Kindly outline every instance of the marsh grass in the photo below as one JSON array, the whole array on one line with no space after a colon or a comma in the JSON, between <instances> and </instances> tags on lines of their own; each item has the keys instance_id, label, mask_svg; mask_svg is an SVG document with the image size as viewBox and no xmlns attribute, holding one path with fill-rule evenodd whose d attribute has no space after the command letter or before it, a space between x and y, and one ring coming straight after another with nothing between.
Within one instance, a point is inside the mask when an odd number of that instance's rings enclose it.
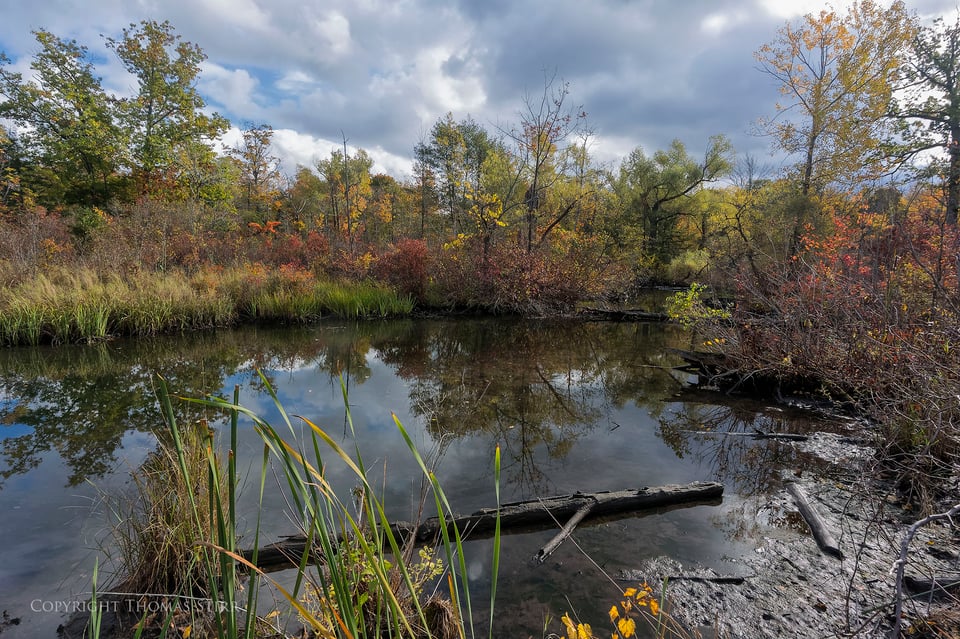
<instances>
[{"instance_id":1,"label":"marsh grass","mask_svg":"<svg viewBox=\"0 0 960 639\"><path fill-rule=\"evenodd\" d=\"M180 429L181 450L177 450L169 433L163 434L157 448L132 475L137 498L135 502L117 505L114 510L116 521L113 531L123 570L122 580L112 585L112 589L124 592L186 594L193 596L208 596L212 584L195 546L196 540L213 538L210 503L226 501L228 491L222 477L215 486L206 475L208 461L207 440L212 436L204 423ZM195 507L195 516L184 516ZM187 472L180 470L181 457Z\"/></svg>"},{"instance_id":2,"label":"marsh grass","mask_svg":"<svg viewBox=\"0 0 960 639\"><path fill-rule=\"evenodd\" d=\"M123 570L116 582L126 596L172 596L185 601L204 601L219 614L192 614L163 621L192 636L241 637L277 636L284 631L267 620L295 616L304 625L303 636L332 638L395 637L475 638L461 532L454 526L444 529L441 550L416 550L395 535L358 449L349 454L321 428L306 418L297 418L309 431L303 441L264 375L260 380L282 416L279 429L238 404L239 388L231 401L220 398L184 400L226 413L229 421L229 447L225 455L218 454L212 433L204 424L185 426L178 423L166 383L159 378L157 387L166 430L157 451L138 472L136 486L142 503L133 515L117 516ZM250 421L264 444L259 464L257 513L244 542L255 550L259 545L265 480L278 467L291 517L309 540L288 591L256 568L257 552L245 559L240 552L236 505L241 481L237 471L237 436L240 417ZM405 427L394 417L395 425L425 477L438 513L452 519L454 513L436 478L417 451ZM358 485L345 499L327 482L324 469L334 463L347 466ZM257 613L258 592L266 582L287 608L260 618ZM345 387L341 382L350 432L353 427ZM323 559L320 569L311 565L311 551ZM499 536L494 549L494 576L499 562ZM494 462L496 478L499 482L500 458L498 447ZM433 593L424 592L428 582L441 585ZM489 601L492 621L495 588Z\"/></svg>"},{"instance_id":3,"label":"marsh grass","mask_svg":"<svg viewBox=\"0 0 960 639\"><path fill-rule=\"evenodd\" d=\"M413 309L413 299L371 282L346 283L318 281L309 271L282 269L269 273L261 266L225 270L214 268L190 274L179 271L131 274L128 278L115 274L99 275L88 269L52 269L15 282L0 290L0 345L93 342L120 335L143 336L229 326L242 321L265 321L285 323L310 323L328 315L348 318L385 317L410 314Z\"/></svg>"}]
</instances>

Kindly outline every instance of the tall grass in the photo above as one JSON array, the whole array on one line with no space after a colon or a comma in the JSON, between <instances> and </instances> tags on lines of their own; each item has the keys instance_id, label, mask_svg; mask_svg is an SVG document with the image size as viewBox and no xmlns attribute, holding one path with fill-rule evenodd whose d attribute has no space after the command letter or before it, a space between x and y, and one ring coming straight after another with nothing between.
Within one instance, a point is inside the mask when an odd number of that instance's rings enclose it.
<instances>
[{"instance_id":1,"label":"tall grass","mask_svg":"<svg viewBox=\"0 0 960 639\"><path fill-rule=\"evenodd\" d=\"M237 435L240 416L250 419L264 446L259 463L258 508L252 532L244 537L247 543L259 548L264 486L274 464L280 467L291 517L308 539L307 550L297 559L298 567L290 590L270 582L288 609L301 620L309 636L347 638L376 637L438 637L444 639L475 637L461 530L442 527L444 563L427 550L415 556L413 542L401 540L391 527L383 504L370 480L359 449L350 454L321 428L306 418L298 418L309 428L309 438L298 445L294 426L265 377L260 377L283 420L278 428L238 404L238 389L231 401L218 398L185 400L228 413L230 442L225 464L205 426L187 428L177 423L170 394L163 379L158 381L158 394L167 428L156 457L148 463L140 489L148 515L123 531L125 577L120 583L125 593L165 593L190 602L202 600L219 613L166 620L195 633L225 638L261 636L265 632L274 638L281 630L256 613L259 590L269 578L258 569L256 551L247 559L240 555L237 524L238 485ZM404 426L394 417L397 428L431 487L438 514L452 519L454 513L433 472L428 468ZM358 489L345 500L326 480L324 469L331 463L345 464L357 482ZM444 564L446 595L424 596L426 583L438 577ZM499 533L494 550L494 584L499 560ZM345 388L341 384L351 432L353 427ZM244 593L240 587L242 574L250 575ZM495 460L495 476L499 482L499 448ZM163 483L159 468L172 475ZM322 556L322 569L310 564ZM490 601L492 620L495 589Z\"/></svg>"},{"instance_id":2,"label":"tall grass","mask_svg":"<svg viewBox=\"0 0 960 639\"><path fill-rule=\"evenodd\" d=\"M328 315L351 318L409 315L413 309L413 299L371 282L344 283L319 281L308 271L284 269L267 273L261 266L226 270L213 268L190 274L184 272L138 273L123 278L116 274L98 274L90 270L50 270L0 289L0 345L81 342L91 342L118 335L143 336L234 325L240 321L271 321L289 323L309 323Z\"/></svg>"}]
</instances>

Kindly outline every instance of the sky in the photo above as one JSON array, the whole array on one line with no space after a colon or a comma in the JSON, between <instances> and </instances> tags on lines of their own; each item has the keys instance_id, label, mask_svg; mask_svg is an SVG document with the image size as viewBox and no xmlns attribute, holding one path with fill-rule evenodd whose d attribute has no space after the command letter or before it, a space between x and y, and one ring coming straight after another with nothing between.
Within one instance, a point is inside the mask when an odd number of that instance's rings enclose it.
<instances>
[{"instance_id":1,"label":"sky","mask_svg":"<svg viewBox=\"0 0 960 639\"><path fill-rule=\"evenodd\" d=\"M182 39L199 45L207 56L197 85L209 108L227 117L234 125L225 142L236 141L243 126L266 124L275 129L272 148L287 175L326 157L346 139L349 149L364 148L375 161L374 170L408 178L414 146L429 139L430 128L449 112L459 122L468 116L495 134L518 126L526 100L539 100L549 79L569 86L568 105L582 107L593 135L589 152L598 163L615 168L638 145L649 155L679 139L694 156L704 153L711 135L726 134L737 152L774 167L781 161L772 154L771 140L757 133L756 120L774 115L778 94L774 80L759 70L753 52L776 38L778 29L806 13L821 11L826 3L808 0L37 0L9 0L0 25L0 47L16 70L28 73L31 56L39 49L31 30L44 29L88 47L106 89L120 95L131 94L135 83L104 43L105 37L119 38L123 28L145 19L170 22ZM907 0L907 7L926 22L938 15L956 17L957 0ZM832 5L840 11L850 0L835 0Z\"/></svg>"}]
</instances>

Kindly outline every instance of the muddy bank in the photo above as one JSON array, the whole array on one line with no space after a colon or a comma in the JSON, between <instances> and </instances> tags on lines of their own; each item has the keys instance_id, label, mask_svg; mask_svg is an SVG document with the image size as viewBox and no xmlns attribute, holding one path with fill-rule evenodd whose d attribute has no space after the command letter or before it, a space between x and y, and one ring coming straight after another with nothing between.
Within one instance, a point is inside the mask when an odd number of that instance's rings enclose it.
<instances>
[{"instance_id":1,"label":"muddy bank","mask_svg":"<svg viewBox=\"0 0 960 639\"><path fill-rule=\"evenodd\" d=\"M902 540L910 524L921 518L900 503L893 488L876 479L871 471L873 451L837 434L818 433L805 440L790 443L824 463L784 472L782 488L744 501L743 515L750 523L756 543L753 553L728 561L729 568L721 572L659 558L618 575L624 582L666 583L674 617L683 624L707 637L755 638L760 637L889 637L895 602L895 568ZM960 579L960 532L946 521L923 527L910 544L905 573L909 578L928 580L934 577ZM902 628L905 635L912 625L916 633L909 636L958 637L960 628L952 609L960 609L960 591L939 592L937 597L906 591ZM787 482L796 482L827 527L834 531L842 556L835 557L821 549L801 515L796 500L787 489ZM932 620L943 634L933 634L923 620ZM948 494L960 496L956 477Z\"/></svg>"}]
</instances>

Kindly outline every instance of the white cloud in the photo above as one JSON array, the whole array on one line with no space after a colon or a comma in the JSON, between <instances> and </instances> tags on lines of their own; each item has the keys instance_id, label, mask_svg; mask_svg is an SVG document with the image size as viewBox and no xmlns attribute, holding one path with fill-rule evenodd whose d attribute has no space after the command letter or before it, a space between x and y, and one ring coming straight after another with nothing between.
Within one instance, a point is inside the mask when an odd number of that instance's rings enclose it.
<instances>
[{"instance_id":1,"label":"white cloud","mask_svg":"<svg viewBox=\"0 0 960 639\"><path fill-rule=\"evenodd\" d=\"M784 19L789 19L809 14L819 14L821 10L835 10L842 13L854 0L835 0L828 5L822 0L759 0L759 6L772 16Z\"/></svg>"},{"instance_id":2,"label":"white cloud","mask_svg":"<svg viewBox=\"0 0 960 639\"><path fill-rule=\"evenodd\" d=\"M366 149L377 162L376 170L398 175L408 172L413 148L438 119L451 111L458 120L469 115L484 127L517 125L525 94L539 97L545 75L569 82L571 104L582 104L597 135L593 152L597 159L615 164L639 144L650 154L678 137L693 149L714 134L728 134L739 151L763 155L768 142L749 135L751 121L773 114L777 90L757 68L752 53L775 38L784 21L825 7L825 0L685 0L681 2L552 0L548 11L536 0L496 0L445 2L434 0L329 0L307 3L297 0L53 0L27 3L4 15L0 44L17 69L27 70L36 46L29 32L39 27L89 46L106 89L129 96L137 87L98 34L118 38L123 28L142 19L169 20L184 40L198 44L208 56L197 85L206 102L240 127L249 122L274 126L274 144L288 172L330 153L344 131L350 144ZM955 0L909 0L923 14L955 15ZM843 12L852 0L836 0L833 5Z\"/></svg>"},{"instance_id":3,"label":"white cloud","mask_svg":"<svg viewBox=\"0 0 960 639\"><path fill-rule=\"evenodd\" d=\"M256 28L256 26L269 23L269 16L260 9L255 0L195 0L193 7L195 11L208 13L222 24L242 25L247 28Z\"/></svg>"},{"instance_id":4,"label":"white cloud","mask_svg":"<svg viewBox=\"0 0 960 639\"><path fill-rule=\"evenodd\" d=\"M455 72L445 70L450 63L460 60L452 49L443 46L424 49L416 57L417 87L425 101L424 110L442 114L443 110L463 113L480 109L487 99L478 62L474 59L466 59Z\"/></svg>"},{"instance_id":5,"label":"white cloud","mask_svg":"<svg viewBox=\"0 0 960 639\"><path fill-rule=\"evenodd\" d=\"M314 21L313 28L316 34L324 40L330 53L335 57L341 57L349 52L351 48L350 22L341 12L332 11L320 19Z\"/></svg>"},{"instance_id":6,"label":"white cloud","mask_svg":"<svg viewBox=\"0 0 960 639\"><path fill-rule=\"evenodd\" d=\"M303 93L316 87L318 83L314 76L312 76L300 70L295 70L286 73L278 80L273 84L277 89L284 92L294 94Z\"/></svg>"},{"instance_id":7,"label":"white cloud","mask_svg":"<svg viewBox=\"0 0 960 639\"><path fill-rule=\"evenodd\" d=\"M256 98L259 82L246 69L238 69L230 70L208 61L203 64L202 71L199 82L199 89L207 98L207 102L213 105L220 105L230 113L242 113L247 114L247 119L256 121L262 114L262 109Z\"/></svg>"},{"instance_id":8,"label":"white cloud","mask_svg":"<svg viewBox=\"0 0 960 639\"><path fill-rule=\"evenodd\" d=\"M700 24L701 31L710 36L720 36L732 28L749 20L749 16L745 12L736 11L734 12L723 12L713 13L705 17Z\"/></svg>"},{"instance_id":9,"label":"white cloud","mask_svg":"<svg viewBox=\"0 0 960 639\"><path fill-rule=\"evenodd\" d=\"M284 174L292 176L295 172L298 165L312 168L317 160L327 159L332 152L342 149L342 141L333 141L287 129L279 129L274 131L271 141L271 153L281 159L281 170ZM392 153L378 146L364 149L374 161L373 173L381 172L400 177L411 173L412 163L408 157ZM239 129L235 128L223 138L231 140L227 146L235 145L242 135ZM348 153L355 153L358 149L348 143L347 148Z\"/></svg>"}]
</instances>

